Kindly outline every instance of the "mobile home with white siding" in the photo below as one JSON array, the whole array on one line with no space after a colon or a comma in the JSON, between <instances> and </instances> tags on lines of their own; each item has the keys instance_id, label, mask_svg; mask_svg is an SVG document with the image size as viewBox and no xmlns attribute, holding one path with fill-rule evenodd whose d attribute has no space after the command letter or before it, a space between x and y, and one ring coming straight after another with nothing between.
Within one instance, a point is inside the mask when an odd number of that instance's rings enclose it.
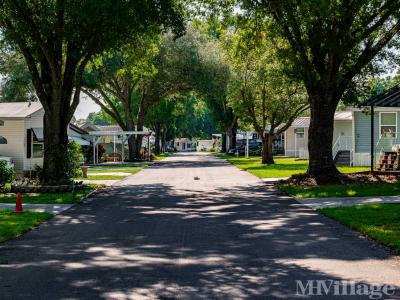
<instances>
[{"instance_id":1,"label":"mobile home with white siding","mask_svg":"<svg viewBox=\"0 0 400 300\"><path fill-rule=\"evenodd\" d=\"M308 157L308 135L310 123L310 117L300 117L295 120L285 133L285 156L296 157L307 159ZM338 141L347 142L350 146L352 142L352 129L353 113L350 111L345 111L341 112L335 112L334 122L333 145Z\"/></svg>"},{"instance_id":2,"label":"mobile home with white siding","mask_svg":"<svg viewBox=\"0 0 400 300\"><path fill-rule=\"evenodd\" d=\"M0 156L11 157L14 161L16 173L20 174L33 169L36 165L43 166L43 124L44 110L39 102L19 102L17 103L0 103ZM68 134L69 138L77 141L82 145L90 145L90 143L82 138L82 130L71 124L68 129Z\"/></svg>"}]
</instances>

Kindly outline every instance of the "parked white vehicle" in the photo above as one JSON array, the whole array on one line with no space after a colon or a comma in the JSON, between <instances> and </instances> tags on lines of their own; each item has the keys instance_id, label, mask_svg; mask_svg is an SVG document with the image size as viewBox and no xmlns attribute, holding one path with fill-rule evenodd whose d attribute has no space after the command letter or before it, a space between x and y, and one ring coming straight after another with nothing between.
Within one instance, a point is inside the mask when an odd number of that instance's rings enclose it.
<instances>
[{"instance_id":1,"label":"parked white vehicle","mask_svg":"<svg viewBox=\"0 0 400 300\"><path fill-rule=\"evenodd\" d=\"M6 162L8 166L9 167L13 169L15 168L15 166L12 158L10 157L0 156L0 160L6 161Z\"/></svg>"}]
</instances>

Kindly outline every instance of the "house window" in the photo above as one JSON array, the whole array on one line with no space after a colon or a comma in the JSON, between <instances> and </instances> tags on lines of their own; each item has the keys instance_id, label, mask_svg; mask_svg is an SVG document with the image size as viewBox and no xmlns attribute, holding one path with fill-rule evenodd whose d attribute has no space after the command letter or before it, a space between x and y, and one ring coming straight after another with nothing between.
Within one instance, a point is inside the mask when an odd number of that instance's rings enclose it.
<instances>
[{"instance_id":1,"label":"house window","mask_svg":"<svg viewBox=\"0 0 400 300\"><path fill-rule=\"evenodd\" d=\"M396 136L397 128L397 113L395 112L393 113L380 113L380 130L381 136L385 136L394 137Z\"/></svg>"},{"instance_id":2,"label":"house window","mask_svg":"<svg viewBox=\"0 0 400 300\"><path fill-rule=\"evenodd\" d=\"M32 138L32 157L35 158L42 158L44 155L44 142L43 129L41 128L32 128L32 133L33 131Z\"/></svg>"},{"instance_id":3,"label":"house window","mask_svg":"<svg viewBox=\"0 0 400 300\"><path fill-rule=\"evenodd\" d=\"M295 128L294 131L297 137L298 138L303 139L305 134L305 129L303 128Z\"/></svg>"},{"instance_id":4,"label":"house window","mask_svg":"<svg viewBox=\"0 0 400 300\"><path fill-rule=\"evenodd\" d=\"M0 126L4 126L4 123L6 123L2 120L0 120Z\"/></svg>"},{"instance_id":5,"label":"house window","mask_svg":"<svg viewBox=\"0 0 400 300\"><path fill-rule=\"evenodd\" d=\"M2 136L0 136L0 144L7 144L8 143L7 139Z\"/></svg>"},{"instance_id":6,"label":"house window","mask_svg":"<svg viewBox=\"0 0 400 300\"><path fill-rule=\"evenodd\" d=\"M43 156L43 143L37 142L33 142L32 147L32 157L35 158L42 158Z\"/></svg>"}]
</instances>

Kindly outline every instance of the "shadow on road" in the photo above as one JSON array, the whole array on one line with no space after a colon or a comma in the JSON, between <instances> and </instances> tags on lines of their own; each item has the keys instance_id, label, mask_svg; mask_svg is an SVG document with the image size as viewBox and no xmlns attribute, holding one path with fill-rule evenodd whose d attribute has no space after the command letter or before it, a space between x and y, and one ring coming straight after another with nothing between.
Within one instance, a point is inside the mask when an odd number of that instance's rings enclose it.
<instances>
[{"instance_id":1,"label":"shadow on road","mask_svg":"<svg viewBox=\"0 0 400 300\"><path fill-rule=\"evenodd\" d=\"M0 257L5 264L0 265L0 293L2 299L92 299L290 299L296 296L296 280L340 280L353 277L355 268L362 273L366 283L371 283L378 278L373 266L392 256L381 247L367 240L360 238L342 226L308 209L260 184L246 187L238 186L209 191L173 188L166 184L139 184L112 189L87 203L81 204L20 239L0 245ZM167 166L172 169L179 162ZM167 167L162 162L157 168Z\"/></svg>"}]
</instances>

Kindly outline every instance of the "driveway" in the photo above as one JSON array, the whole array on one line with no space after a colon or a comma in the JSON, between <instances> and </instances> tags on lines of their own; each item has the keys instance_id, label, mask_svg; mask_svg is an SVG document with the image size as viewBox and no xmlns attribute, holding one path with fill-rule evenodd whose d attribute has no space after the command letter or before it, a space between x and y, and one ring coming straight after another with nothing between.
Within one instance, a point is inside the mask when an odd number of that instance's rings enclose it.
<instances>
[{"instance_id":1,"label":"driveway","mask_svg":"<svg viewBox=\"0 0 400 300\"><path fill-rule=\"evenodd\" d=\"M181 154L170 157L124 180L106 192L57 216L50 222L16 240L0 245L0 299L291 299L296 298L297 280L306 285L306 280L352 280L360 284L400 284L400 261L384 248L357 235L333 221L279 193L252 175L240 170L224 161L207 154ZM332 299L351 299L339 296ZM317 299L330 299L328 295ZM364 295L359 299L369 299Z\"/></svg>"}]
</instances>

